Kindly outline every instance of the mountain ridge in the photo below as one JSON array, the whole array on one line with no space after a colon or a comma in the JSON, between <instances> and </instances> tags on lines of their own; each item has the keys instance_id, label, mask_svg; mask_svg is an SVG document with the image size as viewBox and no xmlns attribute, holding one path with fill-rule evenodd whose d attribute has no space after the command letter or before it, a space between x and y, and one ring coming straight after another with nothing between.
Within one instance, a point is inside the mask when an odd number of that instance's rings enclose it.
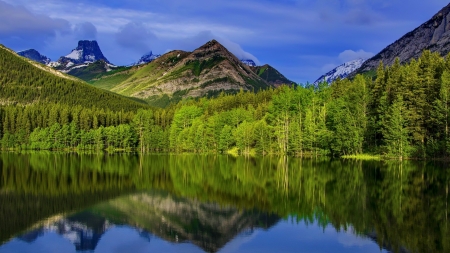
<instances>
[{"instance_id":1,"label":"mountain ridge","mask_svg":"<svg viewBox=\"0 0 450 253\"><path fill-rule=\"evenodd\" d=\"M407 33L397 40L386 47L377 54L363 63L361 67L354 71L351 75L352 76L358 73L361 73L376 69L378 66L380 61L382 61L384 65L392 65L397 57L399 59L401 64L409 62L412 59L416 59L421 55L424 50L429 50L432 52L437 52L442 56L446 56L450 51L450 4L448 4L427 21L422 24L418 27Z\"/></svg>"}]
</instances>

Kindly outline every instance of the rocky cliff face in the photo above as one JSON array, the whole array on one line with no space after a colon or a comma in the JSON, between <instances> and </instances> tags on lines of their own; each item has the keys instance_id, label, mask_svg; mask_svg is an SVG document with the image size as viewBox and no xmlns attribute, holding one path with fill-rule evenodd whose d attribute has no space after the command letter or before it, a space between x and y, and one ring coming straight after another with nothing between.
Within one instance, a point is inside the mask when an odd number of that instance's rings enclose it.
<instances>
[{"instance_id":1,"label":"rocky cliff face","mask_svg":"<svg viewBox=\"0 0 450 253\"><path fill-rule=\"evenodd\" d=\"M37 50L33 49L28 49L28 50L17 52L18 55L22 56L34 61L41 63L45 65L49 64L51 62L50 58L40 54Z\"/></svg>"},{"instance_id":2,"label":"rocky cliff face","mask_svg":"<svg viewBox=\"0 0 450 253\"><path fill-rule=\"evenodd\" d=\"M356 72L360 73L375 69L376 69L381 60L386 65L392 65L398 56L401 64L407 62L414 58L418 58L424 50L429 50L440 53L443 56L447 55L450 51L450 3L429 20L417 28L407 34L384 49L379 53L364 63Z\"/></svg>"}]
</instances>

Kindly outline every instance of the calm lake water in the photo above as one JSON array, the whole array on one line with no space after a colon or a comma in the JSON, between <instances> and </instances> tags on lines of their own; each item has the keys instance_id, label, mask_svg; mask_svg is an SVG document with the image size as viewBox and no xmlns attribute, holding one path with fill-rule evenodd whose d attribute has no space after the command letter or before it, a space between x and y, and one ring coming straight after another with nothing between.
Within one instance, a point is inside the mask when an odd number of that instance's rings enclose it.
<instances>
[{"instance_id":1,"label":"calm lake water","mask_svg":"<svg viewBox=\"0 0 450 253\"><path fill-rule=\"evenodd\" d=\"M223 156L108 154L94 155L44 153L17 154L13 153L0 153L0 252L263 252L450 252L450 229L448 214L450 171L445 165L428 162L370 162L339 160L310 160L280 157L251 158Z\"/></svg>"}]
</instances>

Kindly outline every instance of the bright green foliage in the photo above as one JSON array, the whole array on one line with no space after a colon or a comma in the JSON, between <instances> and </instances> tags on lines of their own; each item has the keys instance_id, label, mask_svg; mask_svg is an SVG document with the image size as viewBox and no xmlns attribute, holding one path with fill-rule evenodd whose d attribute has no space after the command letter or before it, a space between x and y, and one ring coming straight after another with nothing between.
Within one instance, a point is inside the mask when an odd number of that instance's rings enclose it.
<instances>
[{"instance_id":1,"label":"bright green foliage","mask_svg":"<svg viewBox=\"0 0 450 253\"><path fill-rule=\"evenodd\" d=\"M386 116L384 126L383 133L385 140L386 146L386 150L389 156L396 157L401 159L408 156L411 150L409 141L410 135L410 131L407 124L408 112L403 102L403 99L401 95L399 95L390 108Z\"/></svg>"},{"instance_id":2,"label":"bright green foliage","mask_svg":"<svg viewBox=\"0 0 450 253\"><path fill-rule=\"evenodd\" d=\"M219 151L224 152L228 150L230 148L234 141L232 134L232 127L228 125L225 125L222 129L220 133L219 140Z\"/></svg>"}]
</instances>

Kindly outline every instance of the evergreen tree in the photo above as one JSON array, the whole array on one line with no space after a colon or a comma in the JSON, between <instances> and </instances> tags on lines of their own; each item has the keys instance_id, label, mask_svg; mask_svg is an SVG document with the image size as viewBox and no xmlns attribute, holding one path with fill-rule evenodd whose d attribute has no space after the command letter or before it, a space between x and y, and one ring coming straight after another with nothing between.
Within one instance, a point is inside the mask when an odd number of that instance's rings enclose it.
<instances>
[{"instance_id":1,"label":"evergreen tree","mask_svg":"<svg viewBox=\"0 0 450 253\"><path fill-rule=\"evenodd\" d=\"M395 157L401 159L408 157L411 151L410 140L409 142L410 136L409 137L410 132L407 126L408 111L404 105L403 97L399 94L394 102L390 107L387 114L385 124L383 130L383 134L385 141L385 148L388 156Z\"/></svg>"}]
</instances>

